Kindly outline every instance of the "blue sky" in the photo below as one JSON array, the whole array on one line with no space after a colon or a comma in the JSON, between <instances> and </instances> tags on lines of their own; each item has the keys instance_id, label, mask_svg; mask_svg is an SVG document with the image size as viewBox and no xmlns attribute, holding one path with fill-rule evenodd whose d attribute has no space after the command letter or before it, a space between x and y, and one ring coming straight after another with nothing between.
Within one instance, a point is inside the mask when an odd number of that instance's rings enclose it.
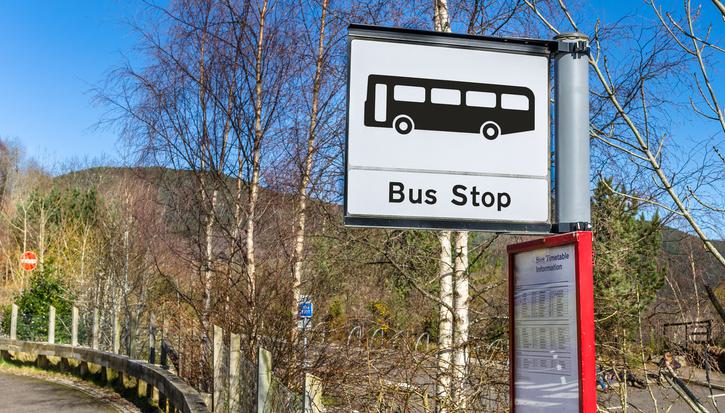
<instances>
[{"instance_id":1,"label":"blue sky","mask_svg":"<svg viewBox=\"0 0 725 413\"><path fill-rule=\"evenodd\" d=\"M0 8L0 137L18 140L26 150L26 155L34 158L44 166L53 168L58 164L74 159L108 157L117 158L116 133L108 130L96 130L94 126L102 115L104 108L94 105L90 90L101 82L110 68L124 61L126 55L133 58L132 50L135 40L126 22L142 9L138 3L119 1L41 1L37 2L1 0Z\"/></svg>"},{"instance_id":2,"label":"blue sky","mask_svg":"<svg viewBox=\"0 0 725 413\"><path fill-rule=\"evenodd\" d=\"M51 169L62 163L75 159L108 158L118 160L117 131L94 128L104 111L104 107L94 106L92 88L102 83L110 69L129 59L133 62L138 60L133 51L136 39L127 22L139 17L145 7L141 1L102 0L38 1L0 0L0 137L19 140L28 155ZM605 21L614 21L625 15L631 16L646 15L649 20L655 18L643 0L592 0L574 11L578 16L599 16ZM709 1L704 1L705 11L712 19L718 13ZM681 1L669 0L664 2L669 9L679 12Z\"/></svg>"}]
</instances>

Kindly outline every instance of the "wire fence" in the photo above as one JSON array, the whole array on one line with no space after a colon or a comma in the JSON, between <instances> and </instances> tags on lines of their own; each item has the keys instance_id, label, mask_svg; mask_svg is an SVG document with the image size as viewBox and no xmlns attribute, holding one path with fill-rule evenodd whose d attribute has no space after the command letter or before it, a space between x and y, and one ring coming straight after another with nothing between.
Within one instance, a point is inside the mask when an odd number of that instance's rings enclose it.
<instances>
[{"instance_id":1,"label":"wire fence","mask_svg":"<svg viewBox=\"0 0 725 413\"><path fill-rule=\"evenodd\" d=\"M237 389L240 396L239 400L241 409L239 411L248 412L256 411L257 400L258 368L257 364L250 361L243 357L240 357L240 369L239 373L240 389Z\"/></svg>"},{"instance_id":2,"label":"wire fence","mask_svg":"<svg viewBox=\"0 0 725 413\"><path fill-rule=\"evenodd\" d=\"M277 377L272 376L269 401L270 409L270 413L278 413L299 412L303 412L303 401L301 396L288 388L277 378Z\"/></svg>"},{"instance_id":3,"label":"wire fence","mask_svg":"<svg viewBox=\"0 0 725 413\"><path fill-rule=\"evenodd\" d=\"M237 354L239 364L232 365L232 354L230 343L216 336L220 329L215 328L215 350L221 353L214 356L214 395L217 404L223 405L223 411L240 411L247 412L256 411L259 398L259 378L269 375L268 393L262 399L266 400L266 411L270 413L291 413L304 411L304 400L302 395L286 386L284 382L270 371L260 371L260 362L253 362L244 357L241 348ZM239 368L232 372L231 368ZM240 336L236 336L238 341Z\"/></svg>"}]
</instances>

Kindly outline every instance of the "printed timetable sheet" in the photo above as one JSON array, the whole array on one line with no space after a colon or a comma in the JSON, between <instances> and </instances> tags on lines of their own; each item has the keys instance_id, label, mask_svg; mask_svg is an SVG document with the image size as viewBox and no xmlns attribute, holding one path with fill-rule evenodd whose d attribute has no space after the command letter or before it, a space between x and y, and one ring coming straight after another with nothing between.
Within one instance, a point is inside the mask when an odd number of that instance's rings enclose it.
<instances>
[{"instance_id":1,"label":"printed timetable sheet","mask_svg":"<svg viewBox=\"0 0 725 413\"><path fill-rule=\"evenodd\" d=\"M515 335L514 340L516 413L578 411L579 386L576 299L575 260L575 248L573 244L557 247L517 253L514 257L514 301Z\"/></svg>"}]
</instances>

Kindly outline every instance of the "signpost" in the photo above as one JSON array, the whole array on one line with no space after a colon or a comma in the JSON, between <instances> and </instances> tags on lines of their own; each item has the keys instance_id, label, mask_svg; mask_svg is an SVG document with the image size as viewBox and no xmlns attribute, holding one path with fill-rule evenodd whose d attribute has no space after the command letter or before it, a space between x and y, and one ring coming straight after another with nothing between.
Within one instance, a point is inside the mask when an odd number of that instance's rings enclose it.
<instances>
[{"instance_id":1,"label":"signpost","mask_svg":"<svg viewBox=\"0 0 725 413\"><path fill-rule=\"evenodd\" d=\"M349 66L345 193L345 225L354 226L490 231L502 233L564 234L509 246L511 386L512 412L596 412L592 254L589 178L589 131L588 38L580 33L563 33L550 40L499 38L354 25L349 28ZM550 140L550 64L555 67L555 140ZM555 152L555 190L552 194L550 178L552 148Z\"/></svg>"},{"instance_id":2,"label":"signpost","mask_svg":"<svg viewBox=\"0 0 725 413\"><path fill-rule=\"evenodd\" d=\"M35 253L31 251L25 251L20 257L20 264L22 269L26 271L30 271L34 270L37 266L37 257Z\"/></svg>"},{"instance_id":3,"label":"signpost","mask_svg":"<svg viewBox=\"0 0 725 413\"><path fill-rule=\"evenodd\" d=\"M346 157L345 218L346 225L365 226L493 230L499 232L523 232L546 233L550 231L550 186L549 89L550 47L553 42L527 39L501 39L353 25L349 31L348 135Z\"/></svg>"},{"instance_id":4,"label":"signpost","mask_svg":"<svg viewBox=\"0 0 725 413\"><path fill-rule=\"evenodd\" d=\"M511 411L517 413L540 412L596 412L594 321L593 317L592 238L591 232L581 231L545 238L508 246L509 261L510 381L511 397L514 402Z\"/></svg>"},{"instance_id":5,"label":"signpost","mask_svg":"<svg viewBox=\"0 0 725 413\"><path fill-rule=\"evenodd\" d=\"M300 319L300 328L302 331L303 336L304 358L303 363L303 367L307 367L307 362L308 342L307 338L306 331L309 326L311 319L313 316L313 309L314 309L312 300L309 295L302 295L299 300L298 307L298 316Z\"/></svg>"}]
</instances>

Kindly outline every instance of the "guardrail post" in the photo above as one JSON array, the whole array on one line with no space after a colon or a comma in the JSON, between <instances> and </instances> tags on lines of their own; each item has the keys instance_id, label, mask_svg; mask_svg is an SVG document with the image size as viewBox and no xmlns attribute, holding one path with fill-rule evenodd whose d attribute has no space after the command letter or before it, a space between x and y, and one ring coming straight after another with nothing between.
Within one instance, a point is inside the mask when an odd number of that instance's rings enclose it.
<instances>
[{"instance_id":1,"label":"guardrail post","mask_svg":"<svg viewBox=\"0 0 725 413\"><path fill-rule=\"evenodd\" d=\"M55 324L56 310L54 306L49 306L49 310L48 333L48 343L53 344L55 343Z\"/></svg>"},{"instance_id":2,"label":"guardrail post","mask_svg":"<svg viewBox=\"0 0 725 413\"><path fill-rule=\"evenodd\" d=\"M89 366L87 361L83 361L81 360L79 366L78 364L78 369L79 375L81 378L85 378L88 376L89 372Z\"/></svg>"},{"instance_id":3,"label":"guardrail post","mask_svg":"<svg viewBox=\"0 0 725 413\"><path fill-rule=\"evenodd\" d=\"M57 365L58 370L63 373L72 372L72 370L69 359L65 357L60 357L60 359Z\"/></svg>"},{"instance_id":4,"label":"guardrail post","mask_svg":"<svg viewBox=\"0 0 725 413\"><path fill-rule=\"evenodd\" d=\"M232 333L230 337L229 375L229 413L241 413L241 385L240 374L241 362L241 335Z\"/></svg>"},{"instance_id":5,"label":"guardrail post","mask_svg":"<svg viewBox=\"0 0 725 413\"><path fill-rule=\"evenodd\" d=\"M71 337L71 345L74 347L78 346L78 326L79 314L77 306L72 306L72 314Z\"/></svg>"},{"instance_id":6,"label":"guardrail post","mask_svg":"<svg viewBox=\"0 0 725 413\"><path fill-rule=\"evenodd\" d=\"M10 340L16 340L17 338L17 330L18 310L18 306L14 303L12 304L11 313L10 335Z\"/></svg>"},{"instance_id":7,"label":"guardrail post","mask_svg":"<svg viewBox=\"0 0 725 413\"><path fill-rule=\"evenodd\" d=\"M39 354L36 358L36 367L40 368L41 369L46 369L49 367L49 363L48 359L45 355Z\"/></svg>"},{"instance_id":8,"label":"guardrail post","mask_svg":"<svg viewBox=\"0 0 725 413\"><path fill-rule=\"evenodd\" d=\"M304 413L322 413L323 409L322 400L322 383L321 379L311 374L305 374L304 389Z\"/></svg>"},{"instance_id":9,"label":"guardrail post","mask_svg":"<svg viewBox=\"0 0 725 413\"><path fill-rule=\"evenodd\" d=\"M101 371L101 377L102 383L104 380L106 384L112 384L118 380L119 376L118 372L114 371L112 368L108 367L102 366Z\"/></svg>"},{"instance_id":10,"label":"guardrail post","mask_svg":"<svg viewBox=\"0 0 725 413\"><path fill-rule=\"evenodd\" d=\"M93 313L93 317L92 340L92 349L98 350L99 346L99 336L100 328L99 321L100 323L99 316L99 310L96 308L94 308Z\"/></svg>"},{"instance_id":11,"label":"guardrail post","mask_svg":"<svg viewBox=\"0 0 725 413\"><path fill-rule=\"evenodd\" d=\"M164 413L167 413L168 409L168 405L167 398L162 392L158 391L158 406L160 410Z\"/></svg>"},{"instance_id":12,"label":"guardrail post","mask_svg":"<svg viewBox=\"0 0 725 413\"><path fill-rule=\"evenodd\" d=\"M223 350L223 330L221 327L214 325L213 330L213 393L212 412L223 412L224 408L223 393Z\"/></svg>"},{"instance_id":13,"label":"guardrail post","mask_svg":"<svg viewBox=\"0 0 725 413\"><path fill-rule=\"evenodd\" d=\"M272 374L272 360L271 353L262 347L259 347L258 352L258 375L257 398L257 413L271 413L271 408L270 404L271 396L270 392L271 388Z\"/></svg>"},{"instance_id":14,"label":"guardrail post","mask_svg":"<svg viewBox=\"0 0 725 413\"><path fill-rule=\"evenodd\" d=\"M139 378L136 378L137 390L137 396L141 399L147 398L148 396L148 387L147 383Z\"/></svg>"}]
</instances>

